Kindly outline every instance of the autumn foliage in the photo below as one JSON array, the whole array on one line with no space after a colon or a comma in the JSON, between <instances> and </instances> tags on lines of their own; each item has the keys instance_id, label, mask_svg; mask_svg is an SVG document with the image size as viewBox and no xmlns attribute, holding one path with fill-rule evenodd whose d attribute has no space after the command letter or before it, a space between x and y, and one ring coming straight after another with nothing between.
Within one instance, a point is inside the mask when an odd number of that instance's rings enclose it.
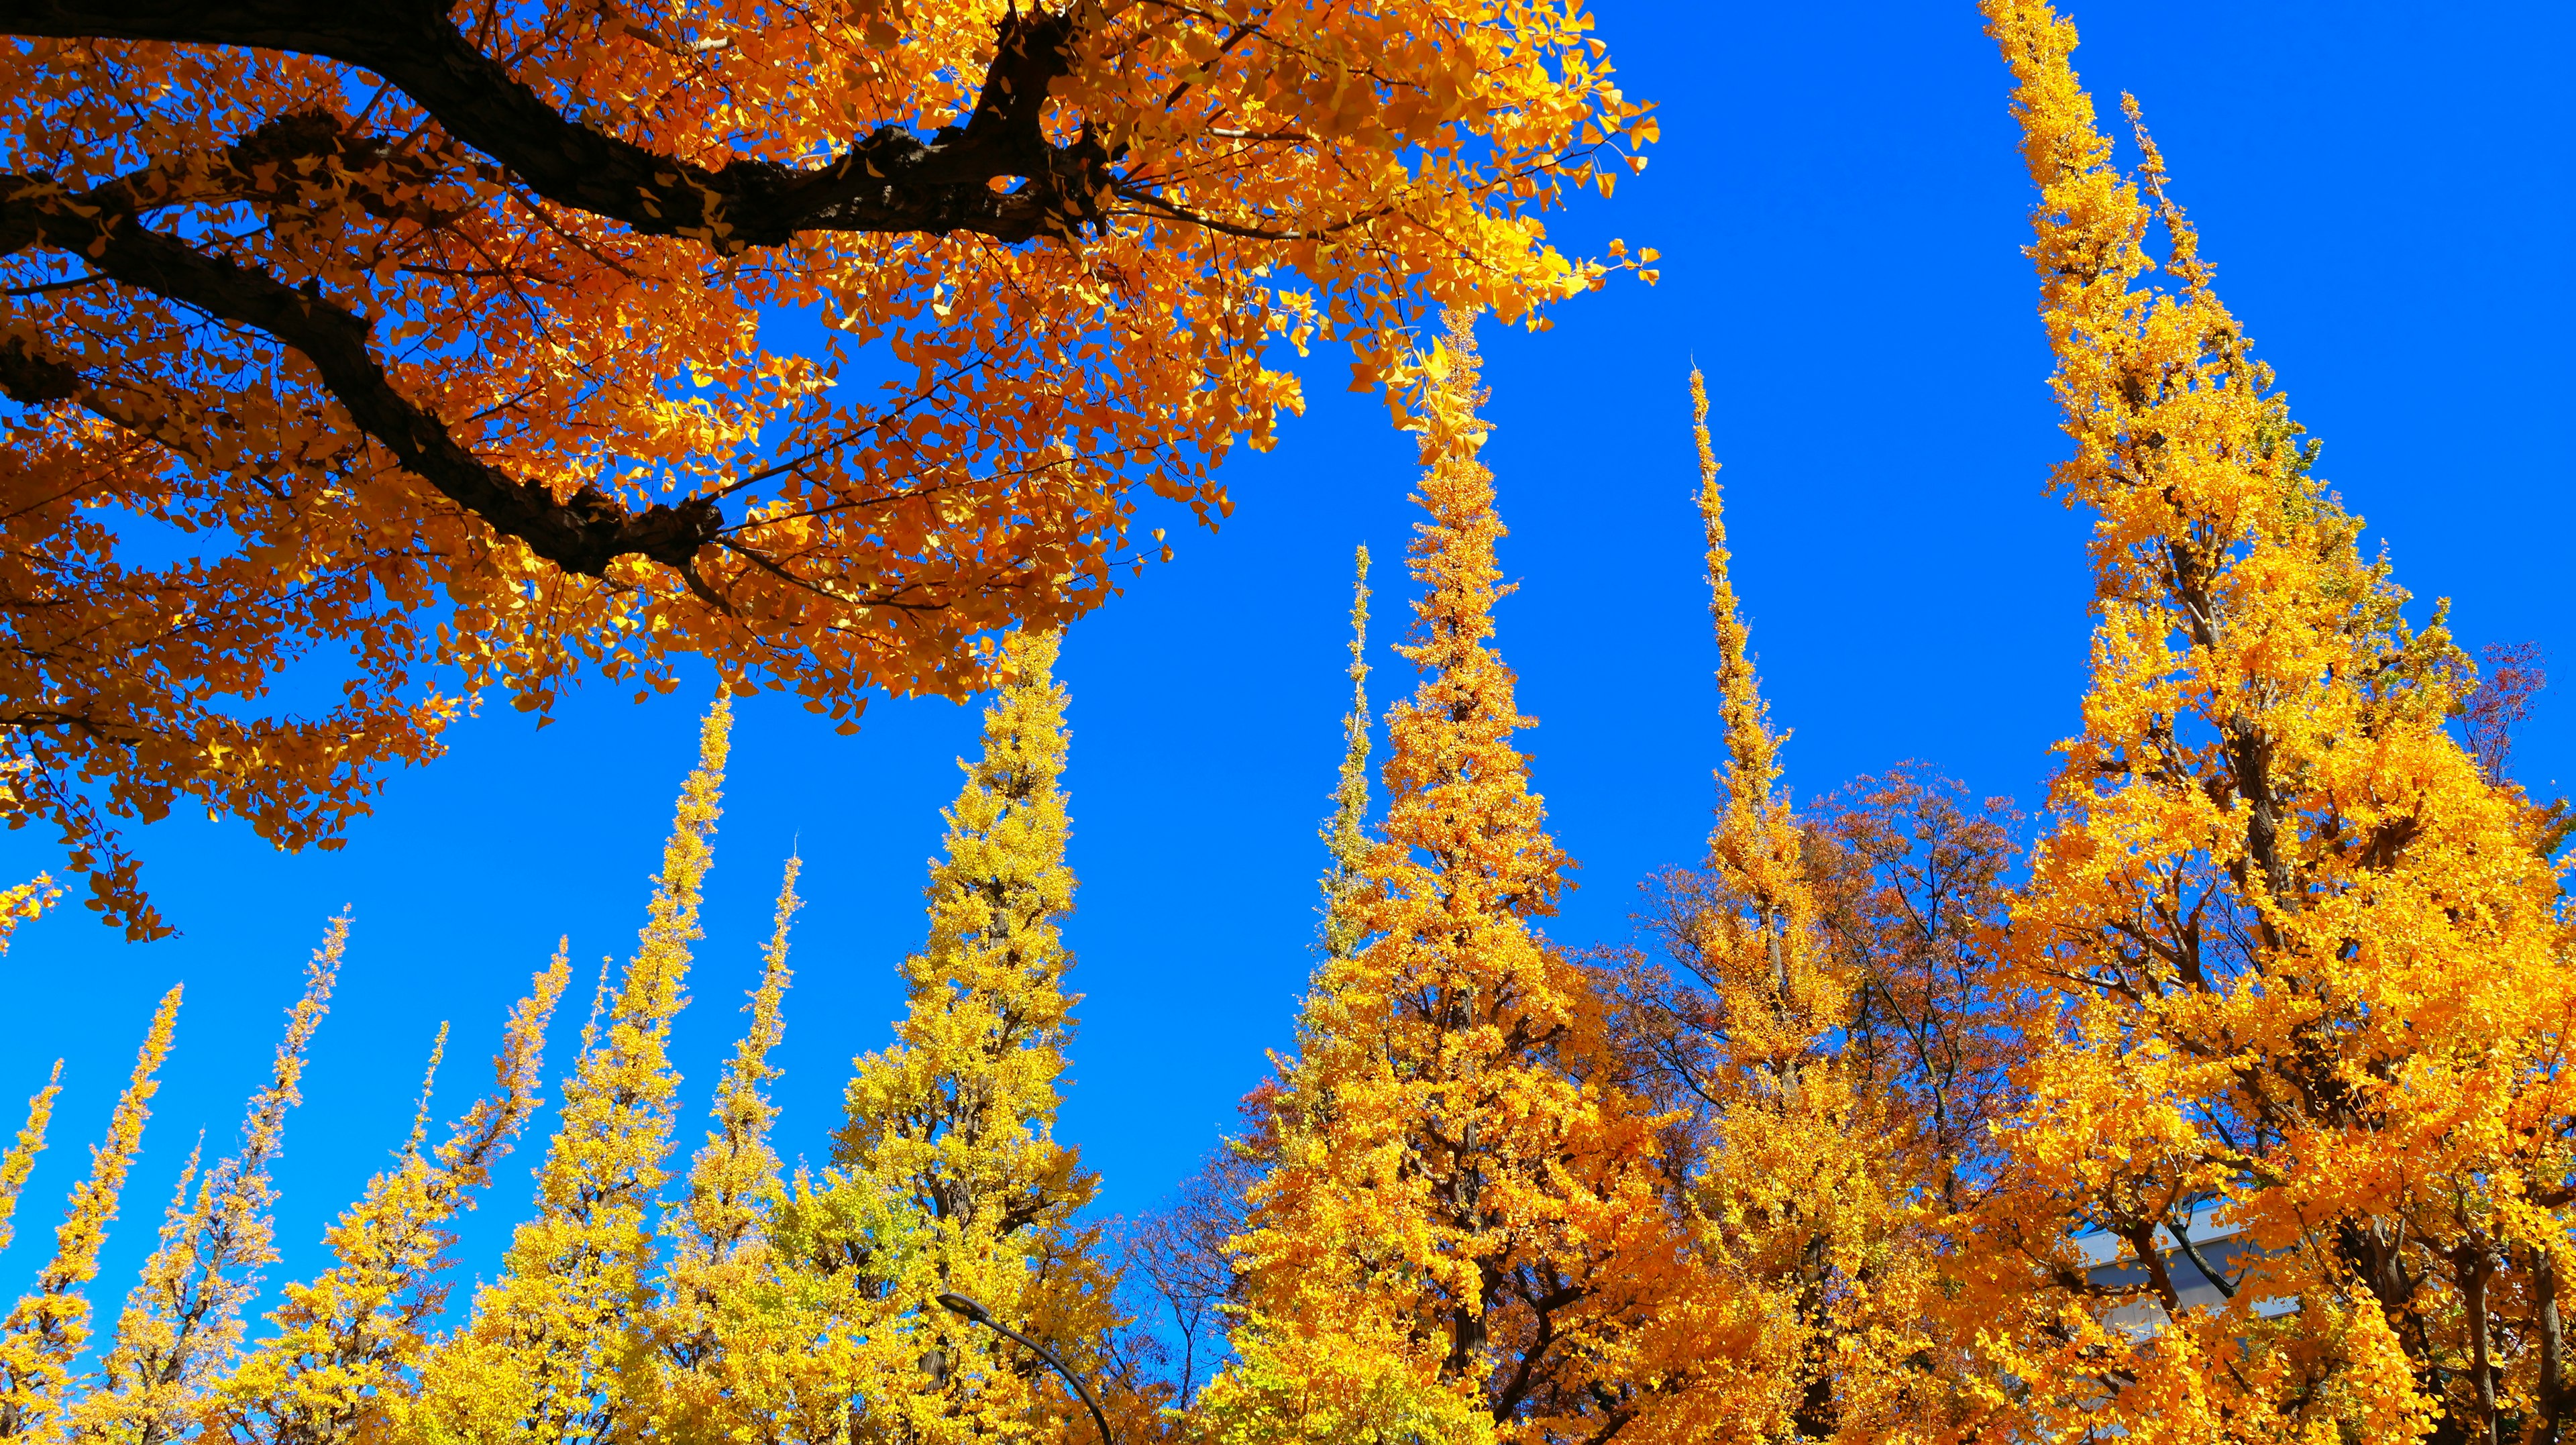
<instances>
[{"instance_id":1,"label":"autumn foliage","mask_svg":"<svg viewBox=\"0 0 2576 1445\"><path fill-rule=\"evenodd\" d=\"M1502 480L1486 442L1474 303L1519 314L1491 293L1451 309L1438 336L1398 348L1387 325L1363 344L1415 431L1423 518L1408 553L1411 693L1372 713L1369 554L1358 553L1341 764L1322 831L1320 928L1292 1046L1243 1102L1243 1125L1166 1208L1139 1221L1097 1217L1098 1180L1057 1124L1076 1039L1065 688L1053 676L1067 605L1019 598L983 620L1022 619L985 661L947 676L995 683L977 755L946 815L921 948L899 964L906 1010L884 1046L855 1060L843 1121L813 1164L789 1168L771 1134L800 864L791 858L740 1041L688 1138L684 1085L666 1052L687 1001L731 704L710 710L632 960L602 974L535 1173L537 1191L493 1277L458 1297L454 1226L537 1115L549 1019L570 982L557 954L510 1018L488 1091L442 1129L426 1086L396 1155L326 1240L332 1263L251 1318L253 1277L274 1259L271 1167L345 949L348 920L333 921L230 1155L190 1158L158 1242L113 1320L89 1299L179 1019L175 989L156 1014L51 1251L0 1330L0 1438L164 1440L1605 1445L1606 1442L2096 1440L2557 1445L2575 1411L2562 1298L2576 1265L2575 936L2563 887L2571 810L2536 798L2511 773L2512 730L2544 684L2533 649L2489 650L2483 671L2418 607L2314 468L2317 454L2230 311L2139 106L2107 131L2071 64L2076 34L2047 5L1986 0L2037 197L2031 254L2068 449L2054 491L2089 519L2096 586L2079 725L2030 817L1921 766L1793 792L1785 738L1762 695L1706 399L1695 374L1696 501L1714 634L1721 739L1704 855L1648 880L1634 940L1571 947L1546 931L1574 861L1557 845L1504 656ZM955 230L1065 223L1059 251L962 248L940 266L1053 266L1208 196L1185 167L1148 201L1124 191L985 190ZM767 174L705 162L618 244L720 255L769 277L748 190ZM721 648L733 550L678 579L625 563L572 587L601 617L690 612L684 636L604 668ZM732 62L637 21L613 33L624 84ZM0 1243L50 1130L57 1082L47 1081L0 1164ZM1210 134L1177 119L1049 142L1106 156L1178 155ZM1184 90L1249 104L1235 44L1201 36ZM1420 137L1432 111L1344 118L1352 135ZM1109 50L1060 81L1111 114ZM1403 190L1464 156L1396 147L1424 172L1344 179ZM922 10L859 8L865 29L925 23ZM0 897L0 918L41 906L42 883Z\"/></svg>"},{"instance_id":2,"label":"autumn foliage","mask_svg":"<svg viewBox=\"0 0 2576 1445\"><path fill-rule=\"evenodd\" d=\"M382 7L26 1L0 9L0 550L2 817L58 830L98 909L139 938L164 930L113 824L195 806L241 816L283 847L333 843L395 765L426 760L465 699L489 686L541 715L579 678L667 692L680 658L706 658L737 691L777 687L850 726L870 691L964 696L987 682L993 633L1076 618L1164 547L1139 519L1148 496L1211 525L1231 506L1213 471L1233 446L1267 447L1300 394L1281 357L1324 341L1348 347L1361 385L1392 374L1408 328L1445 302L1540 326L1542 309L1636 263L1561 255L1542 221L1569 191L1610 190L1656 133L1644 104L1623 97L1578 5L1500 0L1179 4L1164 0L868 0L822 8L729 1ZM273 694L320 670L331 684L318 708L282 707Z\"/></svg>"},{"instance_id":3,"label":"autumn foliage","mask_svg":"<svg viewBox=\"0 0 2576 1445\"><path fill-rule=\"evenodd\" d=\"M2310 472L2314 455L2229 312L2142 124L2136 177L2121 177L2067 62L2073 31L2042 8L1996 2L1987 13L2015 77L2026 159L2041 194L2035 250L2073 456L2058 471L2059 490L2092 511L2100 595L2084 735L2069 742L2002 953L2012 979L2044 1000L2025 1036L2014 1167L1978 1230L2010 1239L2043 1294L2068 1287L2068 1219L2122 1241L2143 1271L2110 1297L2157 1306L2161 1328L2127 1333L2065 1310L2000 1351L2042 1419L2121 1416L2134 1434L2183 1438L2250 1428L2489 1439L2525 1424L2554 1436L2560 1411L2554 1294L2567 1262L2567 1107L2556 1050L2570 1006L2566 919L2539 809L2488 774L2448 727L2472 680L2439 611L2411 626L2388 567L2360 555L2359 524ZM2248 1245L2231 1264L2193 1246L2194 1209L2213 1209ZM2220 1309L2184 1311L2174 1255L2218 1289ZM2144 286L2159 235L2174 290Z\"/></svg>"}]
</instances>

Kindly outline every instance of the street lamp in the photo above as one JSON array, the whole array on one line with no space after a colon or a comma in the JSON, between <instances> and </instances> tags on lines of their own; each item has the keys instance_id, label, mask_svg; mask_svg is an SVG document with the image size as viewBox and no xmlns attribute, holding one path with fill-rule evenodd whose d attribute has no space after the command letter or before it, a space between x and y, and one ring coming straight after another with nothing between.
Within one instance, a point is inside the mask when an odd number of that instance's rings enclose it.
<instances>
[{"instance_id":1,"label":"street lamp","mask_svg":"<svg viewBox=\"0 0 2576 1445\"><path fill-rule=\"evenodd\" d=\"M1095 1422L1103 1445L1115 1445L1114 1438L1103 1413L1082 1381L1059 1360L1035 1340L1003 1324L982 1304L969 1297L953 1293L940 1293L935 1300L940 1306L972 1322L983 1325L1029 1348L1063 1377L1088 1409Z\"/></svg>"}]
</instances>

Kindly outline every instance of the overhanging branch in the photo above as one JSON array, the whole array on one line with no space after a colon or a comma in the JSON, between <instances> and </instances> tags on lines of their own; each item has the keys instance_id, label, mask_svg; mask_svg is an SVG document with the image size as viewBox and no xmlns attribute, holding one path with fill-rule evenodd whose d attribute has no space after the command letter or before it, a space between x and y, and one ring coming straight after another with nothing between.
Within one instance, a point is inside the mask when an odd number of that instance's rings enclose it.
<instances>
[{"instance_id":1,"label":"overhanging branch","mask_svg":"<svg viewBox=\"0 0 2576 1445\"><path fill-rule=\"evenodd\" d=\"M84 254L98 274L260 332L303 354L361 430L391 451L403 467L491 526L567 572L600 577L617 557L637 554L694 575L693 559L724 523L715 501L702 497L634 512L589 484L561 501L541 483L513 478L484 462L456 440L440 417L404 396L368 348L369 326L362 318L311 291L301 291L239 262L199 252L180 239L152 230L130 208L135 189L129 177L71 197L33 178L0 176L0 255L40 243ZM25 405L69 400L82 388L78 371L57 360L39 356L15 338L0 354L0 390Z\"/></svg>"},{"instance_id":2,"label":"overhanging branch","mask_svg":"<svg viewBox=\"0 0 2576 1445\"><path fill-rule=\"evenodd\" d=\"M1110 158L1088 134L1068 145L1050 145L1039 124L1050 86L1070 65L1075 21L1035 9L1011 12L998 26L997 51L967 122L943 128L927 142L896 126L881 127L821 166L803 168L744 158L713 169L662 154L569 119L456 29L439 3L350 4L343 0L0 0L0 34L65 39L143 40L281 50L332 59L374 72L403 90L456 139L492 157L547 201L620 222L643 234L693 236L726 253L784 244L800 231L974 233L1016 243L1089 219ZM1017 176L1029 182L1009 193L994 193L988 182Z\"/></svg>"}]
</instances>

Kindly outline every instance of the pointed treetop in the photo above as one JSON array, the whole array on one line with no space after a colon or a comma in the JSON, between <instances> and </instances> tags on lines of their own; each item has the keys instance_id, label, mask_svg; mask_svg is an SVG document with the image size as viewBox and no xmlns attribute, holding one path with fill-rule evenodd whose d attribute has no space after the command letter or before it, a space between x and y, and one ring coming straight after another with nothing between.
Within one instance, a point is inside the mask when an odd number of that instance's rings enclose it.
<instances>
[{"instance_id":1,"label":"pointed treetop","mask_svg":"<svg viewBox=\"0 0 2576 1445\"><path fill-rule=\"evenodd\" d=\"M1708 404L1702 375L1695 367L1690 374L1699 475L1698 504L1704 527L1711 614L1721 659L1717 677L1729 762L1718 778L1728 811L1748 819L1766 813L1772 802L1772 785L1779 773L1776 756L1779 739L1771 732L1748 647L1749 633L1730 579L1719 470L1707 424Z\"/></svg>"},{"instance_id":2,"label":"pointed treetop","mask_svg":"<svg viewBox=\"0 0 2576 1445\"><path fill-rule=\"evenodd\" d=\"M59 1094L63 1062L56 1060L46 1086L29 1099L27 1117L10 1149L0 1156L0 1251L4 1251L14 1236L14 1217L16 1206L38 1155L42 1152L54 1103Z\"/></svg>"},{"instance_id":3,"label":"pointed treetop","mask_svg":"<svg viewBox=\"0 0 2576 1445\"><path fill-rule=\"evenodd\" d=\"M430 1122L432 1102L438 1072L442 1065L450 1031L449 1021L442 1020L435 1031L432 1047L424 1069L420 1091L417 1097L412 1127L400 1155L406 1159L418 1156L425 1146Z\"/></svg>"},{"instance_id":4,"label":"pointed treetop","mask_svg":"<svg viewBox=\"0 0 2576 1445\"><path fill-rule=\"evenodd\" d=\"M1712 953L1721 993L1740 992L1742 1004L1727 1013L1734 1046L1744 1059L1757 1059L1776 1077L1790 1078L1823 1032L1840 1024L1847 1002L1846 984L1813 936L1818 900L1807 869L1805 841L1796 819L1775 793L1781 737L1771 730L1748 645L1748 631L1732 584L1718 471L1707 423L1708 405L1703 376L1694 368L1690 377L1712 620L1721 658L1717 678L1728 763L1716 775L1724 803L1710 838L1710 863L1739 904L1750 932Z\"/></svg>"},{"instance_id":5,"label":"pointed treetop","mask_svg":"<svg viewBox=\"0 0 2576 1445\"><path fill-rule=\"evenodd\" d=\"M1355 569L1354 600L1351 612L1353 637L1349 647L1352 661L1347 674L1353 682L1353 707L1356 712L1366 715L1365 678L1370 670L1366 661L1366 628L1370 590L1366 584L1372 560L1365 544L1355 547L1354 562Z\"/></svg>"},{"instance_id":6,"label":"pointed treetop","mask_svg":"<svg viewBox=\"0 0 2576 1445\"><path fill-rule=\"evenodd\" d=\"M843 1157L922 1181L972 1155L968 1173L1017 1166L1000 1157L1019 1147L981 1130L1034 1131L1031 1147L1052 1154L1043 1132L1053 1119L1060 1047L1073 1023L1061 980L1073 961L1061 938L1061 920L1071 910L1074 880L1063 859L1071 825L1059 782L1066 760L1065 691L1051 675L1061 640L1057 634L1023 630L1007 636L997 670L1005 681L985 713L981 752L973 762L959 761L967 777L946 813L945 857L933 862L928 887L929 937L902 966L911 1000L906 1018L897 1025L901 1052L865 1060L851 1097L853 1131L843 1142ZM944 1122L923 1127L914 1143L879 1137L884 1109L917 1110L909 1091L925 1086L924 1070L947 1078L988 1074L995 1082L956 1100L957 1109L981 1115L952 1142ZM861 1106L861 1097L880 1087L895 1089L906 1103ZM956 1196L980 1200L980 1185Z\"/></svg>"},{"instance_id":7,"label":"pointed treetop","mask_svg":"<svg viewBox=\"0 0 2576 1445\"><path fill-rule=\"evenodd\" d=\"M1049 1387L1018 1372L1006 1343L935 1304L941 1294L967 1296L1054 1351L1079 1373L1097 1375L1110 1325L1111 1274L1098 1258L1099 1227L1075 1222L1098 1186L1073 1149L1053 1137L1076 997L1063 987L1074 960L1061 937L1076 885L1064 857L1071 826L1064 791L1066 690L1052 679L1059 637L1025 629L1007 636L997 671L1005 681L985 715L981 748L946 816L943 853L929 869L927 940L901 966L909 997L894 1046L859 1059L826 1186L809 1201L801 1187L791 1213L814 1217L825 1241L868 1285L852 1370L888 1438L950 1441L1020 1435L1047 1405Z\"/></svg>"},{"instance_id":8,"label":"pointed treetop","mask_svg":"<svg viewBox=\"0 0 2576 1445\"><path fill-rule=\"evenodd\" d=\"M563 1093L556 1131L537 1174L536 1214L515 1229L500 1278L482 1292L471 1331L447 1341L420 1397L427 1429L471 1433L470 1421L503 1415L556 1440L600 1440L623 1429L636 1404L624 1366L631 1344L628 1321L602 1301L638 1298L650 1287L661 1191L667 1180L680 1081L667 1052L673 1019L685 1007L705 875L710 868L729 742L730 697L720 692L702 723L698 763L683 783L638 949L593 1022Z\"/></svg>"},{"instance_id":9,"label":"pointed treetop","mask_svg":"<svg viewBox=\"0 0 2576 1445\"><path fill-rule=\"evenodd\" d=\"M698 762L684 783L664 852L664 868L641 939L641 950L626 980L629 992L644 980L647 962L686 964L689 945L703 937L696 920L705 873L713 865L711 840L720 811L721 791L729 749L731 696L721 690L702 721Z\"/></svg>"},{"instance_id":10,"label":"pointed treetop","mask_svg":"<svg viewBox=\"0 0 2576 1445\"><path fill-rule=\"evenodd\" d=\"M346 1441L360 1434L362 1422L389 1423L388 1436L410 1438L396 1417L411 1404L399 1382L418 1377L450 1289L444 1274L455 1235L450 1222L465 1209L536 1106L544 1029L569 978L569 963L560 951L508 1018L501 1054L494 1059L495 1092L475 1103L434 1151L424 1149L430 1093L449 1031L440 1024L410 1132L393 1165L374 1176L361 1199L342 1211L325 1236L336 1262L314 1280L287 1284L271 1320L278 1328L259 1343L216 1389L205 1438L271 1441Z\"/></svg>"},{"instance_id":11,"label":"pointed treetop","mask_svg":"<svg viewBox=\"0 0 2576 1445\"><path fill-rule=\"evenodd\" d=\"M1496 550L1506 531L1496 510L1493 475L1477 456L1490 431L1477 412L1485 400L1472 313L1451 310L1443 338L1421 362L1424 471L1415 498L1431 515L1409 548L1411 573L1422 586L1410 641L1395 649L1423 675L1414 695L1389 714L1390 754L1383 773L1389 796L1386 836L1439 860L1435 866L1459 879L1481 875L1471 886L1501 910L1524 917L1552 913L1569 864L1546 830L1543 803L1528 787L1528 759L1514 746L1513 735L1532 723L1517 712L1514 673L1493 648L1495 604L1514 589L1502 581ZM1435 798L1458 789L1476 795L1473 807L1440 804Z\"/></svg>"},{"instance_id":12,"label":"pointed treetop","mask_svg":"<svg viewBox=\"0 0 2576 1445\"><path fill-rule=\"evenodd\" d=\"M344 956L350 919L346 911L329 922L324 941L308 963L304 992L290 1009L268 1081L248 1102L239 1151L204 1172L192 1205L186 1197L199 1155L194 1152L166 1215L160 1241L128 1296L112 1346L99 1361L99 1385L70 1411L73 1433L155 1445L185 1435L195 1423L204 1393L235 1359L244 1326L243 1311L257 1290L259 1269L275 1261L273 1172L288 1111L297 1103L309 1045L326 1011Z\"/></svg>"},{"instance_id":13,"label":"pointed treetop","mask_svg":"<svg viewBox=\"0 0 2576 1445\"><path fill-rule=\"evenodd\" d=\"M1493 661L1482 645L1494 632L1492 605L1513 589L1501 582L1495 547L1506 531L1495 512L1492 474L1477 458L1490 429L1479 413L1485 400L1472 314L1454 311L1446 315L1444 335L1418 364L1421 374L1418 430L1424 467L1416 499L1431 515L1431 521L1417 524L1410 571L1429 591L1413 604L1417 620L1416 641L1397 650L1429 674L1481 680L1489 669L1474 665L1470 652Z\"/></svg>"},{"instance_id":14,"label":"pointed treetop","mask_svg":"<svg viewBox=\"0 0 2576 1445\"><path fill-rule=\"evenodd\" d=\"M1299 1052L1263 1114L1270 1131L1245 1230L1227 1249L1241 1286L1234 1361L1203 1398L1220 1438L1486 1441L1608 1435L1634 1373L1639 1303L1666 1288L1672 1241L1655 1195L1665 1184L1653 1111L1632 1105L1611 1059L1598 977L1549 943L1532 920L1551 912L1570 864L1551 838L1518 733L1513 674L1494 647L1501 526L1475 409L1483 398L1469 316L1452 312L1446 337L1417 363L1424 464L1416 498L1430 514L1409 551L1420 593L1404 655L1420 672L1416 690L1386 713L1384 821L1360 858L1348 919L1366 944L1317 968L1299 1024Z\"/></svg>"},{"instance_id":15,"label":"pointed treetop","mask_svg":"<svg viewBox=\"0 0 2576 1445\"><path fill-rule=\"evenodd\" d=\"M687 1002L685 986L693 944L703 935L698 922L704 879L713 862L712 837L720 812L730 728L730 696L720 692L702 722L698 763L683 782L639 947L603 1008L597 1004L573 1078L566 1084L560 1128L541 1174L541 1213L591 1219L604 1204L614 1213L636 1208L660 1183L677 1080L665 1052L671 1022Z\"/></svg>"},{"instance_id":16,"label":"pointed treetop","mask_svg":"<svg viewBox=\"0 0 2576 1445\"><path fill-rule=\"evenodd\" d=\"M1366 660L1370 554L1364 545L1356 548L1349 675L1352 685L1352 701L1343 723L1345 750L1335 794L1335 812L1324 834L1330 862L1322 887L1325 897L1323 937L1327 957L1348 958L1363 935L1346 908L1348 897L1360 884L1357 871L1368 844L1365 826L1370 794L1367 771L1370 750L1368 705L1365 681L1370 670Z\"/></svg>"},{"instance_id":17,"label":"pointed treetop","mask_svg":"<svg viewBox=\"0 0 2576 1445\"><path fill-rule=\"evenodd\" d=\"M93 1149L91 1172L73 1189L65 1220L58 1228L55 1254L0 1327L0 1421L13 1434L35 1434L66 1407L72 1364L89 1342L91 1307L80 1288L97 1275L99 1255L140 1142L158 1084L157 1073L171 1046L183 989L176 985L160 999L130 1077L113 1111L107 1139Z\"/></svg>"},{"instance_id":18,"label":"pointed treetop","mask_svg":"<svg viewBox=\"0 0 2576 1445\"><path fill-rule=\"evenodd\" d=\"M764 1211L781 1197L780 1162L767 1136L778 1111L765 1091L781 1072L768 1058L784 1036L782 1000L792 976L788 965L790 925L802 902L795 890L802 859L791 855L785 866L761 979L744 1008L752 1018L719 1082L713 1112L715 1125L692 1164L687 1214L696 1236L689 1245L708 1261L719 1260L754 1233Z\"/></svg>"}]
</instances>

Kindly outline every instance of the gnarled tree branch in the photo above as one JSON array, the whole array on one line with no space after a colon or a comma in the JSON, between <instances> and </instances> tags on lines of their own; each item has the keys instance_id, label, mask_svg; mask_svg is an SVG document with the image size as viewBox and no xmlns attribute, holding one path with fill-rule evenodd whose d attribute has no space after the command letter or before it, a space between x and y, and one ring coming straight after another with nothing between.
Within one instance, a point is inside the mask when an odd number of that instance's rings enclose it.
<instances>
[{"instance_id":1,"label":"gnarled tree branch","mask_svg":"<svg viewBox=\"0 0 2576 1445\"><path fill-rule=\"evenodd\" d=\"M141 187L131 176L70 196L41 178L0 176L0 255L40 243L83 254L97 273L267 335L305 356L360 429L390 450L403 467L488 524L568 572L599 577L618 556L642 555L693 576L696 553L722 528L722 514L713 499L702 497L633 513L606 492L587 485L564 500L538 482L513 478L483 461L458 442L441 419L403 394L368 348L369 323L311 290L297 290L260 270L204 252L145 225L134 207ZM0 389L24 405L61 401L78 394L78 372L14 339L0 353Z\"/></svg>"},{"instance_id":2,"label":"gnarled tree branch","mask_svg":"<svg viewBox=\"0 0 2576 1445\"><path fill-rule=\"evenodd\" d=\"M974 233L1018 243L1090 218L1110 159L1088 132L1067 146L1048 143L1039 123L1051 83L1069 69L1077 23L1067 15L1014 11L1000 24L996 53L966 124L944 127L927 142L896 126L882 126L821 166L802 169L763 159L737 159L715 169L668 156L569 119L460 32L439 3L346 4L341 0L0 0L0 33L33 37L138 40L275 49L333 59L374 72L406 92L453 137L493 158L548 201L626 224L641 234L693 236L724 252L784 244L800 231ZM995 193L987 182L1014 176L1031 182L1010 193Z\"/></svg>"}]
</instances>

